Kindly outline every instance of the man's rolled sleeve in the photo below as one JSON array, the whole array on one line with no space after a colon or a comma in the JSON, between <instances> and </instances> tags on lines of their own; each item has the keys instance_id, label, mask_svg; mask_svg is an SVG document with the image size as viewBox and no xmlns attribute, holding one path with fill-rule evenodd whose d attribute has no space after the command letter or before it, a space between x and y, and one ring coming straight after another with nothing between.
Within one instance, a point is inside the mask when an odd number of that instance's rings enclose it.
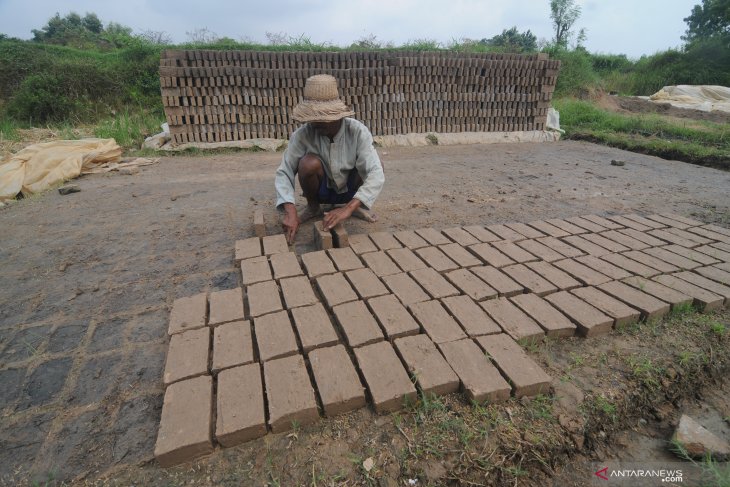
<instances>
[{"instance_id":1,"label":"man's rolled sleeve","mask_svg":"<svg viewBox=\"0 0 730 487\"><path fill-rule=\"evenodd\" d=\"M373 139L369 132L365 131L359 135L358 140L356 167L364 182L353 197L357 199L368 209L372 207L380 193L384 184L384 172L378 155L373 145Z\"/></svg>"}]
</instances>

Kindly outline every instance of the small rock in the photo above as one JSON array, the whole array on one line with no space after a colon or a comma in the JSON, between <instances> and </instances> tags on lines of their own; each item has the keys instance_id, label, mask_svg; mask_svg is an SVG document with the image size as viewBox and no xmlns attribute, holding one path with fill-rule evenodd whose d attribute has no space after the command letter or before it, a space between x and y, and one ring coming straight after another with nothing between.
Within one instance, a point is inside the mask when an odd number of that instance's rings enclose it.
<instances>
[{"instance_id":1,"label":"small rock","mask_svg":"<svg viewBox=\"0 0 730 487\"><path fill-rule=\"evenodd\" d=\"M131 166L129 167L123 167L119 169L119 173L125 175L133 175L139 173L139 167L135 166Z\"/></svg>"},{"instance_id":2,"label":"small rock","mask_svg":"<svg viewBox=\"0 0 730 487\"><path fill-rule=\"evenodd\" d=\"M625 165L625 161L617 160L611 160L611 165L614 166L623 166Z\"/></svg>"},{"instance_id":3,"label":"small rock","mask_svg":"<svg viewBox=\"0 0 730 487\"><path fill-rule=\"evenodd\" d=\"M67 195L73 193L80 192L81 190L79 186L75 185L67 185L69 186L64 186L58 189L58 192L62 195Z\"/></svg>"},{"instance_id":4,"label":"small rock","mask_svg":"<svg viewBox=\"0 0 730 487\"><path fill-rule=\"evenodd\" d=\"M374 461L372 457L368 457L363 463L363 468L364 468L366 472L370 472L372 469L374 465Z\"/></svg>"},{"instance_id":5,"label":"small rock","mask_svg":"<svg viewBox=\"0 0 730 487\"><path fill-rule=\"evenodd\" d=\"M727 461L730 457L730 444L715 435L687 415L682 415L678 426L672 438L672 440L686 450L688 456L692 458L699 459L705 458L709 454L715 461Z\"/></svg>"}]
</instances>

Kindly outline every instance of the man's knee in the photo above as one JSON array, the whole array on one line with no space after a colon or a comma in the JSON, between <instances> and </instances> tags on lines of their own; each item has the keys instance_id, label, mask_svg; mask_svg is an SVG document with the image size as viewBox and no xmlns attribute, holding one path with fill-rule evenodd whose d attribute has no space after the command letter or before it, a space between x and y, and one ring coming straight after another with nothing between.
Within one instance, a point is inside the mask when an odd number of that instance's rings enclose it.
<instances>
[{"instance_id":1,"label":"man's knee","mask_svg":"<svg viewBox=\"0 0 730 487\"><path fill-rule=\"evenodd\" d=\"M318 156L313 154L306 154L299 160L298 169L299 177L300 179L314 176L321 177L324 173L322 162Z\"/></svg>"}]
</instances>

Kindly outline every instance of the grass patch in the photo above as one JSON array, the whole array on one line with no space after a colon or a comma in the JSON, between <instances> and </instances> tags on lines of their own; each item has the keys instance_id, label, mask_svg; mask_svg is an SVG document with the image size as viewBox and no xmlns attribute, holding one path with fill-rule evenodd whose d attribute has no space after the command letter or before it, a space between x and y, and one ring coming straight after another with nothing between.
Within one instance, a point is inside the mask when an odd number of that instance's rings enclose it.
<instances>
[{"instance_id":1,"label":"grass patch","mask_svg":"<svg viewBox=\"0 0 730 487\"><path fill-rule=\"evenodd\" d=\"M554 104L561 114L561 126L566 132L566 137L570 139L591 141L635 152L653 155L668 159L679 160L696 164L730 170L730 129L727 125L710 122L677 122L669 121L655 114L627 115L602 110L589 102L570 98L554 99Z\"/></svg>"},{"instance_id":2,"label":"grass patch","mask_svg":"<svg viewBox=\"0 0 730 487\"><path fill-rule=\"evenodd\" d=\"M94 127L94 136L101 138L113 138L123 149L139 148L144 139L161 131L160 126L165 117L155 112L151 113L147 111L131 112L125 110L112 119L104 120Z\"/></svg>"}]
</instances>

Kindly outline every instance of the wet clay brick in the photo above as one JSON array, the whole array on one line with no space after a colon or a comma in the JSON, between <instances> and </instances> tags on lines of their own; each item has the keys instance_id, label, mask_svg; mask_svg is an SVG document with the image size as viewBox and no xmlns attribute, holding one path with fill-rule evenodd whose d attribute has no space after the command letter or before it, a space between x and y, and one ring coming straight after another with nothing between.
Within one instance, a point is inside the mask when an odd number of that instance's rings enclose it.
<instances>
[{"instance_id":1,"label":"wet clay brick","mask_svg":"<svg viewBox=\"0 0 730 487\"><path fill-rule=\"evenodd\" d=\"M642 264L627 257L621 254L610 254L601 256L601 259L626 270L632 274L639 275L643 277L651 277L660 274L659 271L646 265Z\"/></svg>"},{"instance_id":2,"label":"wet clay brick","mask_svg":"<svg viewBox=\"0 0 730 487\"><path fill-rule=\"evenodd\" d=\"M457 269L444 275L447 279L466 295L478 301L485 299L496 297L498 293L478 277L466 269Z\"/></svg>"},{"instance_id":3,"label":"wet clay brick","mask_svg":"<svg viewBox=\"0 0 730 487\"><path fill-rule=\"evenodd\" d=\"M301 342L303 351L307 353L316 348L333 345L339 342L338 336L324 308L320 302L314 305L292 309L292 315L297 332Z\"/></svg>"},{"instance_id":4,"label":"wet clay brick","mask_svg":"<svg viewBox=\"0 0 730 487\"><path fill-rule=\"evenodd\" d=\"M366 400L363 386L356 370L344 346L338 345L330 347L322 348L312 351L308 356L316 385L323 407L325 416L331 417L366 406Z\"/></svg>"},{"instance_id":5,"label":"wet clay brick","mask_svg":"<svg viewBox=\"0 0 730 487\"><path fill-rule=\"evenodd\" d=\"M242 260L240 263L241 269L242 281L243 285L248 286L260 282L272 280L272 275L269 263L268 258L263 256L255 258ZM285 254L277 254L280 255L287 255Z\"/></svg>"},{"instance_id":6,"label":"wet clay brick","mask_svg":"<svg viewBox=\"0 0 730 487\"><path fill-rule=\"evenodd\" d=\"M617 280L626 278L631 276L632 274L624 269L621 268L594 256L584 256L574 259L578 262L611 279Z\"/></svg>"},{"instance_id":7,"label":"wet clay brick","mask_svg":"<svg viewBox=\"0 0 730 487\"><path fill-rule=\"evenodd\" d=\"M221 370L237 366L249 364L254 361L253 347L250 322L246 320L223 324L214 329L213 350L213 357L211 371L216 374Z\"/></svg>"},{"instance_id":8,"label":"wet clay brick","mask_svg":"<svg viewBox=\"0 0 730 487\"><path fill-rule=\"evenodd\" d=\"M438 300L433 300L414 304L410 307L412 312L430 338L436 343L442 343L467 338L462 329L446 311Z\"/></svg>"},{"instance_id":9,"label":"wet clay brick","mask_svg":"<svg viewBox=\"0 0 730 487\"><path fill-rule=\"evenodd\" d=\"M537 363L528 356L519 344L506 334L499 334L480 337L476 340L483 350L493 359L497 366L513 385L515 397L532 396L548 392L552 379Z\"/></svg>"},{"instance_id":10,"label":"wet clay brick","mask_svg":"<svg viewBox=\"0 0 730 487\"><path fill-rule=\"evenodd\" d=\"M652 230L648 232L651 235L658 238L677 245L688 248L693 248L698 246L699 244L693 240L690 240L676 235L668 230L662 229L657 230Z\"/></svg>"},{"instance_id":11,"label":"wet clay brick","mask_svg":"<svg viewBox=\"0 0 730 487\"><path fill-rule=\"evenodd\" d=\"M406 401L413 402L416 398L416 391L407 373L396 354L391 344L385 341L355 349L354 351L358 365L367 385L376 413L387 413L401 409Z\"/></svg>"},{"instance_id":12,"label":"wet clay brick","mask_svg":"<svg viewBox=\"0 0 730 487\"><path fill-rule=\"evenodd\" d=\"M428 336L422 334L396 339L394 344L407 368L410 375L416 379L419 387L424 394L441 395L452 393L458 391L460 384L459 378L446 361Z\"/></svg>"},{"instance_id":13,"label":"wet clay brick","mask_svg":"<svg viewBox=\"0 0 730 487\"><path fill-rule=\"evenodd\" d=\"M348 247L344 248L339 248L331 249L327 251L330 257L339 271L346 271L363 268L364 267L362 263L355 253Z\"/></svg>"},{"instance_id":14,"label":"wet clay brick","mask_svg":"<svg viewBox=\"0 0 730 487\"><path fill-rule=\"evenodd\" d=\"M509 228L521 234L526 238L531 239L540 238L546 236L545 234L523 223L516 222L518 223L509 223L505 225Z\"/></svg>"},{"instance_id":15,"label":"wet clay brick","mask_svg":"<svg viewBox=\"0 0 730 487\"><path fill-rule=\"evenodd\" d=\"M270 258L271 265L274 273L274 278L278 280L283 278L303 275L302 269L295 253L291 252L273 254Z\"/></svg>"},{"instance_id":16,"label":"wet clay brick","mask_svg":"<svg viewBox=\"0 0 730 487\"><path fill-rule=\"evenodd\" d=\"M386 252L402 271L406 272L425 268L428 266L424 262L413 253L413 251L408 248L401 248L399 249L391 249Z\"/></svg>"},{"instance_id":17,"label":"wet clay brick","mask_svg":"<svg viewBox=\"0 0 730 487\"><path fill-rule=\"evenodd\" d=\"M611 330L614 320L597 309L567 291L563 291L549 295L545 299L555 307L570 318L577 326L578 334L587 337L591 337L607 333Z\"/></svg>"},{"instance_id":18,"label":"wet clay brick","mask_svg":"<svg viewBox=\"0 0 730 487\"><path fill-rule=\"evenodd\" d=\"M416 250L417 255L432 268L440 272L459 268L459 265L450 259L437 247L425 247Z\"/></svg>"},{"instance_id":19,"label":"wet clay brick","mask_svg":"<svg viewBox=\"0 0 730 487\"><path fill-rule=\"evenodd\" d=\"M488 300L480 303L486 312L500 325L503 330L515 339L540 339L546 334L543 330L535 321L522 311L506 298L497 298L499 299Z\"/></svg>"},{"instance_id":20,"label":"wet clay brick","mask_svg":"<svg viewBox=\"0 0 730 487\"><path fill-rule=\"evenodd\" d=\"M540 243L563 255L568 258L578 257L584 255L584 252L556 238L552 237L545 237L537 240Z\"/></svg>"},{"instance_id":21,"label":"wet clay brick","mask_svg":"<svg viewBox=\"0 0 730 487\"><path fill-rule=\"evenodd\" d=\"M285 253L289 252L288 242L287 244L286 238L282 233L277 235L268 236L261 238L263 246L264 255L268 256L279 253Z\"/></svg>"},{"instance_id":22,"label":"wet clay brick","mask_svg":"<svg viewBox=\"0 0 730 487\"><path fill-rule=\"evenodd\" d=\"M725 298L725 305L730 297L730 287L724 285L702 276L691 272L684 271L672 275L706 290Z\"/></svg>"},{"instance_id":23,"label":"wet clay brick","mask_svg":"<svg viewBox=\"0 0 730 487\"><path fill-rule=\"evenodd\" d=\"M508 399L511 391L510 385L505 381L480 348L470 339L446 343L439 346L445 358L460 380L462 389L469 400L480 403L487 402L500 402Z\"/></svg>"},{"instance_id":24,"label":"wet clay brick","mask_svg":"<svg viewBox=\"0 0 730 487\"><path fill-rule=\"evenodd\" d=\"M417 283L406 273L401 273L382 277L383 280L392 293L406 306L419 302L428 300L430 298Z\"/></svg>"},{"instance_id":25,"label":"wet clay brick","mask_svg":"<svg viewBox=\"0 0 730 487\"><path fill-rule=\"evenodd\" d=\"M189 330L201 328L206 326L207 308L207 297L206 293L201 293L194 296L179 298L174 301L170 315L168 334L171 335Z\"/></svg>"},{"instance_id":26,"label":"wet clay brick","mask_svg":"<svg viewBox=\"0 0 730 487\"><path fill-rule=\"evenodd\" d=\"M699 252L704 253L718 260L725 262L730 262L730 252L724 251L714 246L703 246L696 249ZM656 250L661 250L659 249L653 249Z\"/></svg>"},{"instance_id":27,"label":"wet clay brick","mask_svg":"<svg viewBox=\"0 0 730 487\"><path fill-rule=\"evenodd\" d=\"M344 248L349 247L349 236L346 229L342 223L339 223L332 228L331 233L334 247L339 248Z\"/></svg>"},{"instance_id":28,"label":"wet clay brick","mask_svg":"<svg viewBox=\"0 0 730 487\"><path fill-rule=\"evenodd\" d=\"M640 251L632 251L622 254L625 256L644 265L657 270L661 273L671 273L680 270L679 268L660 259ZM651 276L643 276L647 278Z\"/></svg>"},{"instance_id":29,"label":"wet clay brick","mask_svg":"<svg viewBox=\"0 0 730 487\"><path fill-rule=\"evenodd\" d=\"M697 286L675 276L656 276L654 280L681 293L691 297L694 301L695 305L705 311L721 308L724 298L707 290Z\"/></svg>"},{"instance_id":30,"label":"wet clay brick","mask_svg":"<svg viewBox=\"0 0 730 487\"><path fill-rule=\"evenodd\" d=\"M704 225L701 227L712 232L721 234L727 236L725 237L730 237L730 228L727 228L712 224L706 224L708 225Z\"/></svg>"},{"instance_id":31,"label":"wet clay brick","mask_svg":"<svg viewBox=\"0 0 730 487\"><path fill-rule=\"evenodd\" d=\"M489 231L497 235L503 240L511 241L513 242L525 239L524 235L521 234L502 224L494 224L486 227Z\"/></svg>"},{"instance_id":32,"label":"wet clay brick","mask_svg":"<svg viewBox=\"0 0 730 487\"><path fill-rule=\"evenodd\" d=\"M635 221L624 217L625 216L613 216L609 217L612 221L624 227L630 228L639 231L647 231L653 228L639 223Z\"/></svg>"},{"instance_id":33,"label":"wet clay brick","mask_svg":"<svg viewBox=\"0 0 730 487\"><path fill-rule=\"evenodd\" d=\"M575 235L582 234L587 232L587 230L574 224L562 219L549 219L545 222L556 227L566 232L571 235Z\"/></svg>"},{"instance_id":34,"label":"wet clay brick","mask_svg":"<svg viewBox=\"0 0 730 487\"><path fill-rule=\"evenodd\" d=\"M663 224L666 226L671 226L676 228L685 229L689 227L689 225L667 218L657 214L647 216L647 219Z\"/></svg>"},{"instance_id":35,"label":"wet clay brick","mask_svg":"<svg viewBox=\"0 0 730 487\"><path fill-rule=\"evenodd\" d=\"M212 452L213 448L211 435L212 429L212 405L213 385L211 376L202 376L171 384L166 390L163 404L159 430L154 452L154 456L162 467L169 467L189 461Z\"/></svg>"},{"instance_id":36,"label":"wet clay brick","mask_svg":"<svg viewBox=\"0 0 730 487\"><path fill-rule=\"evenodd\" d=\"M502 242L496 242L491 245L517 263L523 263L538 260L535 256L526 251L514 243L506 241Z\"/></svg>"},{"instance_id":37,"label":"wet clay brick","mask_svg":"<svg viewBox=\"0 0 730 487\"><path fill-rule=\"evenodd\" d=\"M279 288L275 281L266 281L261 283L257 283L247 287L247 292L249 307L249 312L252 317L260 316L265 314L283 309L282 303L279 294Z\"/></svg>"},{"instance_id":38,"label":"wet clay brick","mask_svg":"<svg viewBox=\"0 0 730 487\"><path fill-rule=\"evenodd\" d=\"M582 217L571 217L565 219L566 221L582 228L589 232L601 232L611 228L600 225L594 222L589 219ZM612 224L609 221L608 224Z\"/></svg>"},{"instance_id":39,"label":"wet clay brick","mask_svg":"<svg viewBox=\"0 0 730 487\"><path fill-rule=\"evenodd\" d=\"M254 232L257 237L266 237L266 229L264 219L263 210L258 209L254 211L253 223L254 221Z\"/></svg>"},{"instance_id":40,"label":"wet clay brick","mask_svg":"<svg viewBox=\"0 0 730 487\"><path fill-rule=\"evenodd\" d=\"M256 363L245 365L225 370L218 374L217 381L217 402L216 439L224 447L229 447L264 436L267 432L260 364Z\"/></svg>"},{"instance_id":41,"label":"wet clay brick","mask_svg":"<svg viewBox=\"0 0 730 487\"><path fill-rule=\"evenodd\" d=\"M254 237L242 240L235 241L235 260L237 261L262 256L261 242L259 237Z\"/></svg>"},{"instance_id":42,"label":"wet clay brick","mask_svg":"<svg viewBox=\"0 0 730 487\"><path fill-rule=\"evenodd\" d=\"M690 270L700 266L701 264L671 251L666 248L649 248L644 250L644 252L684 270ZM668 246L677 250L684 247L676 246Z\"/></svg>"},{"instance_id":43,"label":"wet clay brick","mask_svg":"<svg viewBox=\"0 0 730 487\"><path fill-rule=\"evenodd\" d=\"M423 228L415 230L416 233L425 240L431 245L434 246L446 244L451 243L451 240L449 239L436 229L432 228Z\"/></svg>"},{"instance_id":44,"label":"wet clay brick","mask_svg":"<svg viewBox=\"0 0 730 487\"><path fill-rule=\"evenodd\" d=\"M527 263L526 266L554 285L560 290L568 290L581 286L581 283L565 272L546 262L539 261Z\"/></svg>"},{"instance_id":45,"label":"wet clay brick","mask_svg":"<svg viewBox=\"0 0 730 487\"><path fill-rule=\"evenodd\" d=\"M349 236L349 240L351 249L358 255L363 254L369 252L373 252L378 250L374 243L370 239L367 234L356 234Z\"/></svg>"},{"instance_id":46,"label":"wet clay brick","mask_svg":"<svg viewBox=\"0 0 730 487\"><path fill-rule=\"evenodd\" d=\"M308 276L312 278L327 274L332 274L336 272L336 270L332 262L326 253L326 251L322 250L303 254L302 253L301 257Z\"/></svg>"},{"instance_id":47,"label":"wet clay brick","mask_svg":"<svg viewBox=\"0 0 730 487\"><path fill-rule=\"evenodd\" d=\"M502 332L501 328L485 313L483 309L468 296L455 296L442 299L444 305L465 331L471 337Z\"/></svg>"},{"instance_id":48,"label":"wet clay brick","mask_svg":"<svg viewBox=\"0 0 730 487\"><path fill-rule=\"evenodd\" d=\"M316 249L321 250L331 249L333 246L333 239L331 233L328 231L324 230L323 221L318 221L313 223L313 242Z\"/></svg>"},{"instance_id":49,"label":"wet clay brick","mask_svg":"<svg viewBox=\"0 0 730 487\"><path fill-rule=\"evenodd\" d=\"M693 304L693 298L657 282L636 276L625 278L622 282L653 296L671 305L671 309L688 305Z\"/></svg>"},{"instance_id":50,"label":"wet clay brick","mask_svg":"<svg viewBox=\"0 0 730 487\"><path fill-rule=\"evenodd\" d=\"M209 315L209 326L216 326L223 323L241 320L245 318L242 288L236 288L234 289L212 292L209 298L209 304L210 308Z\"/></svg>"},{"instance_id":51,"label":"wet clay brick","mask_svg":"<svg viewBox=\"0 0 730 487\"><path fill-rule=\"evenodd\" d=\"M674 214L668 213L660 213L659 215L671 220L685 224L690 227L699 226L703 225L703 223L699 221Z\"/></svg>"},{"instance_id":52,"label":"wet clay brick","mask_svg":"<svg viewBox=\"0 0 730 487\"><path fill-rule=\"evenodd\" d=\"M370 269L358 269L344 273L361 299L365 299L377 296L388 294L388 290L384 285Z\"/></svg>"},{"instance_id":53,"label":"wet clay brick","mask_svg":"<svg viewBox=\"0 0 730 487\"><path fill-rule=\"evenodd\" d=\"M571 292L578 297L614 319L614 327L619 328L637 322L642 314L639 311L630 307L618 300L593 287L585 287L576 289Z\"/></svg>"},{"instance_id":54,"label":"wet clay brick","mask_svg":"<svg viewBox=\"0 0 730 487\"><path fill-rule=\"evenodd\" d=\"M558 220L554 219L551 221L539 221L529 222L528 225L539 230L543 233L555 238L566 237L569 235L576 235L580 233L585 233L585 230L563 220ZM568 231L561 227L568 225L576 231ZM560 222L560 226L556 225L555 222Z\"/></svg>"},{"instance_id":55,"label":"wet clay brick","mask_svg":"<svg viewBox=\"0 0 730 487\"><path fill-rule=\"evenodd\" d=\"M511 259L497 250L492 244L484 243L469 246L469 250L477 256L483 261L493 267L502 267L516 263Z\"/></svg>"},{"instance_id":56,"label":"wet clay brick","mask_svg":"<svg viewBox=\"0 0 730 487\"><path fill-rule=\"evenodd\" d=\"M258 351L259 359L262 362L296 354L298 350L296 339L289 317L286 311L280 311L280 312L267 315L254 319L254 328Z\"/></svg>"},{"instance_id":57,"label":"wet clay brick","mask_svg":"<svg viewBox=\"0 0 730 487\"><path fill-rule=\"evenodd\" d=\"M557 291L557 288L551 283L529 268L522 264L515 264L515 265L504 267L502 271L523 286L529 291L542 296Z\"/></svg>"},{"instance_id":58,"label":"wet clay brick","mask_svg":"<svg viewBox=\"0 0 730 487\"><path fill-rule=\"evenodd\" d=\"M447 257L461 267L467 267L479 265L483 263L471 253L459 244L457 243L453 243L451 244L442 245L438 247Z\"/></svg>"},{"instance_id":59,"label":"wet clay brick","mask_svg":"<svg viewBox=\"0 0 730 487\"><path fill-rule=\"evenodd\" d=\"M599 289L627 304L632 307L637 309L641 312L644 319L648 320L662 317L668 312L670 308L669 304L663 302L643 292L618 281L613 281L598 286Z\"/></svg>"},{"instance_id":60,"label":"wet clay brick","mask_svg":"<svg viewBox=\"0 0 730 487\"><path fill-rule=\"evenodd\" d=\"M333 312L349 346L354 348L384 340L383 334L375 319L366 306L364 301L357 301L343 304L333 307Z\"/></svg>"},{"instance_id":61,"label":"wet clay brick","mask_svg":"<svg viewBox=\"0 0 730 487\"><path fill-rule=\"evenodd\" d=\"M632 229L624 229L616 231L619 233L641 242L647 245L647 247L653 247L660 246L666 244L666 242L662 240L656 238L646 233L637 231Z\"/></svg>"},{"instance_id":62,"label":"wet clay brick","mask_svg":"<svg viewBox=\"0 0 730 487\"><path fill-rule=\"evenodd\" d=\"M723 270L727 272L730 272L730 263L726 262L722 262L722 263L715 264L714 267Z\"/></svg>"},{"instance_id":63,"label":"wet clay brick","mask_svg":"<svg viewBox=\"0 0 730 487\"><path fill-rule=\"evenodd\" d=\"M705 245L710 243L714 240L701 236L695 232L691 232L674 228L667 228L666 231L675 235L679 237L695 243L701 245Z\"/></svg>"},{"instance_id":64,"label":"wet clay brick","mask_svg":"<svg viewBox=\"0 0 730 487\"><path fill-rule=\"evenodd\" d=\"M404 246L410 249L415 249L430 245L426 241L415 233L415 231L409 230L399 231L394 233L394 237Z\"/></svg>"},{"instance_id":65,"label":"wet clay brick","mask_svg":"<svg viewBox=\"0 0 730 487\"><path fill-rule=\"evenodd\" d=\"M402 247L400 243L396 240L392 233L384 232L375 232L370 234L369 233L370 238L380 250L384 250L383 251Z\"/></svg>"},{"instance_id":66,"label":"wet clay brick","mask_svg":"<svg viewBox=\"0 0 730 487\"><path fill-rule=\"evenodd\" d=\"M319 289L328 307L331 308L339 304L351 301L355 301L358 299L356 294L342 273L318 277L316 281Z\"/></svg>"},{"instance_id":67,"label":"wet clay brick","mask_svg":"<svg viewBox=\"0 0 730 487\"><path fill-rule=\"evenodd\" d=\"M667 225L648 219L643 217L637 214L628 214L623 216L626 218L632 220L638 223L655 229L659 228L663 228Z\"/></svg>"},{"instance_id":68,"label":"wet clay brick","mask_svg":"<svg viewBox=\"0 0 730 487\"><path fill-rule=\"evenodd\" d=\"M704 265L710 265L715 264L720 261L708 255L701 252L698 252L693 249L688 249L680 246L674 245L668 245L663 247L663 250L668 251Z\"/></svg>"},{"instance_id":69,"label":"wet clay brick","mask_svg":"<svg viewBox=\"0 0 730 487\"><path fill-rule=\"evenodd\" d=\"M305 425L316 422L319 418L316 399L302 355L295 355L264 363L264 378L266 386L266 395L268 400L269 424L273 433L278 433L291 430L294 424Z\"/></svg>"},{"instance_id":70,"label":"wet clay brick","mask_svg":"<svg viewBox=\"0 0 730 487\"><path fill-rule=\"evenodd\" d=\"M631 237L619 231L615 231L611 230L600 234L604 237L633 250L642 250L651 246L644 242Z\"/></svg>"},{"instance_id":71,"label":"wet clay brick","mask_svg":"<svg viewBox=\"0 0 730 487\"><path fill-rule=\"evenodd\" d=\"M566 272L571 275L579 281L586 285L598 285L610 281L610 278L572 259L566 259L561 261L557 261L553 263L554 266Z\"/></svg>"},{"instance_id":72,"label":"wet clay brick","mask_svg":"<svg viewBox=\"0 0 730 487\"><path fill-rule=\"evenodd\" d=\"M699 235L708 239L712 241L718 241L726 244L730 243L730 236L729 236L711 231L703 227L694 227L687 230L693 234Z\"/></svg>"},{"instance_id":73,"label":"wet clay brick","mask_svg":"<svg viewBox=\"0 0 730 487\"><path fill-rule=\"evenodd\" d=\"M586 235L591 235L589 234L585 234L580 236L572 236L564 237L564 241L573 246L581 250L585 253L590 255L601 256L610 253L610 251L583 238Z\"/></svg>"},{"instance_id":74,"label":"wet clay brick","mask_svg":"<svg viewBox=\"0 0 730 487\"><path fill-rule=\"evenodd\" d=\"M563 259L563 255L536 240L526 240L519 242L516 244L531 254L544 261L551 262Z\"/></svg>"},{"instance_id":75,"label":"wet clay brick","mask_svg":"<svg viewBox=\"0 0 730 487\"><path fill-rule=\"evenodd\" d=\"M400 270L388 255L384 252L380 251L381 252L373 252L361 255L367 266L369 268L379 277L400 273Z\"/></svg>"},{"instance_id":76,"label":"wet clay brick","mask_svg":"<svg viewBox=\"0 0 730 487\"><path fill-rule=\"evenodd\" d=\"M714 281L718 282L727 286L730 286L730 273L722 270L716 267L709 266L707 267L702 267L694 270L699 274Z\"/></svg>"},{"instance_id":77,"label":"wet clay brick","mask_svg":"<svg viewBox=\"0 0 730 487\"><path fill-rule=\"evenodd\" d=\"M502 272L495 268L490 266L480 266L471 268L470 271L497 291L499 296L507 297L523 293L525 288L519 284Z\"/></svg>"},{"instance_id":78,"label":"wet clay brick","mask_svg":"<svg viewBox=\"0 0 730 487\"><path fill-rule=\"evenodd\" d=\"M592 234L588 233L581 236L582 238L608 250L611 252L623 252L631 249L605 237L600 234Z\"/></svg>"},{"instance_id":79,"label":"wet clay brick","mask_svg":"<svg viewBox=\"0 0 730 487\"><path fill-rule=\"evenodd\" d=\"M308 278L304 276L291 277L293 278L282 279L280 283L287 309L291 309L302 306L306 306L318 303L320 301L315 294Z\"/></svg>"},{"instance_id":80,"label":"wet clay brick","mask_svg":"<svg viewBox=\"0 0 730 487\"><path fill-rule=\"evenodd\" d=\"M202 375L207 374L210 344L210 328L202 328L173 335L170 340L163 378L164 385L168 385L178 381Z\"/></svg>"},{"instance_id":81,"label":"wet clay brick","mask_svg":"<svg viewBox=\"0 0 730 487\"><path fill-rule=\"evenodd\" d=\"M509 299L532 318L545 330L547 336L554 337L574 336L577 327L566 317L542 298L534 294L520 294Z\"/></svg>"},{"instance_id":82,"label":"wet clay brick","mask_svg":"<svg viewBox=\"0 0 730 487\"><path fill-rule=\"evenodd\" d=\"M500 240L500 237L487 230L484 227L477 225L463 227L464 229L475 237L481 242L492 242Z\"/></svg>"},{"instance_id":83,"label":"wet clay brick","mask_svg":"<svg viewBox=\"0 0 730 487\"><path fill-rule=\"evenodd\" d=\"M416 334L420 333L420 328L414 319L406 309L394 295L390 294L368 300L368 304L378 320L388 339L392 340L399 337Z\"/></svg>"},{"instance_id":84,"label":"wet clay brick","mask_svg":"<svg viewBox=\"0 0 730 487\"><path fill-rule=\"evenodd\" d=\"M433 269L427 268L410 272L410 276L417 281L420 285L432 298L436 299L459 294L459 291L454 287L443 277Z\"/></svg>"},{"instance_id":85,"label":"wet clay brick","mask_svg":"<svg viewBox=\"0 0 730 487\"><path fill-rule=\"evenodd\" d=\"M462 228L455 227L453 228L444 229L442 232L446 235L452 240L458 244L462 246L466 246L476 244L481 242L471 234Z\"/></svg>"}]
</instances>

